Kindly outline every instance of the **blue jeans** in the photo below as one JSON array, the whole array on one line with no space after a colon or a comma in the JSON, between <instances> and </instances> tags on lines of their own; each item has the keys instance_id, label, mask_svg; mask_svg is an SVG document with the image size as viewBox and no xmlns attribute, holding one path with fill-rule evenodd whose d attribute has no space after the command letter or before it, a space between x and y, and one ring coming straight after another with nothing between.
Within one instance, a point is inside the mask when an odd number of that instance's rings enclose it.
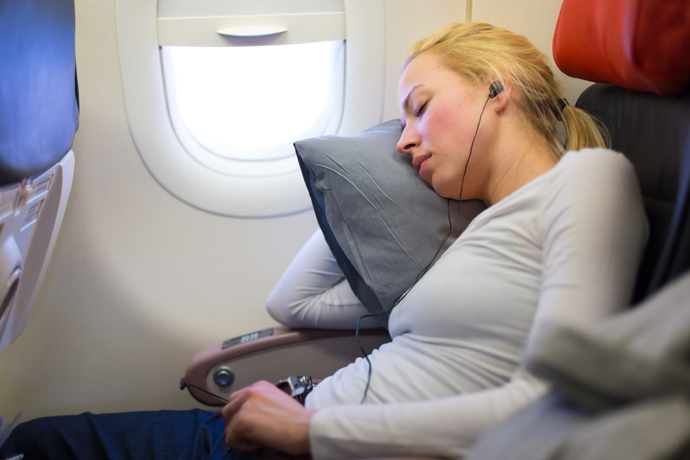
<instances>
[{"instance_id":1,"label":"blue jeans","mask_svg":"<svg viewBox=\"0 0 690 460\"><path fill-rule=\"evenodd\" d=\"M47 417L30 421L17 426L0 450L0 459L10 458L23 453L25 460L61 459L94 460L192 460L218 460L222 459L243 460L252 460L253 454L228 450L223 443L225 425L219 414L196 409L188 411L167 411L123 413L96 415L89 413L73 416Z\"/></svg>"}]
</instances>

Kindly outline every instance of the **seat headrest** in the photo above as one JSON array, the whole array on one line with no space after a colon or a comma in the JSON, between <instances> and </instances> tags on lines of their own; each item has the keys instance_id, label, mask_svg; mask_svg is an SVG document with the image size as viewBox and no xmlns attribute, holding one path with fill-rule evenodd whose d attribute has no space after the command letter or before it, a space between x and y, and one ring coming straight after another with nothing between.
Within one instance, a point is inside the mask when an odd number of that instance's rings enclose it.
<instances>
[{"instance_id":1,"label":"seat headrest","mask_svg":"<svg viewBox=\"0 0 690 460\"><path fill-rule=\"evenodd\" d=\"M37 175L54 165L69 152L78 124L78 97L76 83L75 56L75 12L73 0L1 0L0 5L0 185L18 182L25 178Z\"/></svg>"},{"instance_id":2,"label":"seat headrest","mask_svg":"<svg viewBox=\"0 0 690 460\"><path fill-rule=\"evenodd\" d=\"M655 93L664 96L677 94L690 83L690 59L686 58L690 45L690 1L679 0L564 0L560 13L553 40L553 53L556 64L567 75L595 82L614 84L625 88Z\"/></svg>"}]
</instances>

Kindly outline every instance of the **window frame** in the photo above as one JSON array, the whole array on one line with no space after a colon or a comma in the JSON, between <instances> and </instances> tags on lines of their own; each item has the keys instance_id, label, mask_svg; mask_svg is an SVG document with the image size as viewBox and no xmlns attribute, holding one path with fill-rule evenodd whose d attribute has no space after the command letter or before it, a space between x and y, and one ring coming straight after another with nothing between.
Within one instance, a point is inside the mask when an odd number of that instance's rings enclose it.
<instances>
[{"instance_id":1,"label":"window frame","mask_svg":"<svg viewBox=\"0 0 690 460\"><path fill-rule=\"evenodd\" d=\"M176 135L167 107L159 46L179 44L167 41L166 25L174 22L179 29L188 30L183 21L194 21L201 18L157 18L158 0L116 0L116 14L121 73L126 112L132 138L142 160L156 182L179 200L201 210L224 216L258 218L289 215L310 210L311 204L300 170L272 176L242 177L224 174L207 167L188 154ZM383 112L384 86L385 34L383 0L345 0L343 13L314 13L267 16L213 17L213 27L205 29L215 41L218 29L245 25L271 17L300 22L322 23L325 16L339 18L338 36L334 37L333 26L325 27L329 40L346 38L343 115L337 135L353 135L381 122ZM267 44L288 43L289 33L252 41ZM303 37L324 29L315 26L305 29ZM230 25L219 21L234 21ZM228 39L236 42L244 39Z\"/></svg>"}]
</instances>

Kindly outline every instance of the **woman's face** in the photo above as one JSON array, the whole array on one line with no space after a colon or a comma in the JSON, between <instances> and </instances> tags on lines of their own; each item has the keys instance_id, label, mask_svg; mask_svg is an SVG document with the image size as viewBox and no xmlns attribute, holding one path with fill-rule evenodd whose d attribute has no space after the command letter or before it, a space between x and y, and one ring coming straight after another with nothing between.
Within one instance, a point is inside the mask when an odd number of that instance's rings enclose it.
<instances>
[{"instance_id":1,"label":"woman's face","mask_svg":"<svg viewBox=\"0 0 690 460\"><path fill-rule=\"evenodd\" d=\"M399 153L412 155L413 165L423 180L430 184L437 193L443 197L455 199L459 198L462 178L481 111L488 95L488 88L476 87L465 83L458 74L441 65L439 57L431 51L419 55L409 63L401 78L399 96L402 112L401 119L404 130L396 148ZM472 173L478 174L481 168L477 165L482 147L479 137L475 144L463 191L464 200L474 194L467 188L475 186L479 178L471 179Z\"/></svg>"}]
</instances>

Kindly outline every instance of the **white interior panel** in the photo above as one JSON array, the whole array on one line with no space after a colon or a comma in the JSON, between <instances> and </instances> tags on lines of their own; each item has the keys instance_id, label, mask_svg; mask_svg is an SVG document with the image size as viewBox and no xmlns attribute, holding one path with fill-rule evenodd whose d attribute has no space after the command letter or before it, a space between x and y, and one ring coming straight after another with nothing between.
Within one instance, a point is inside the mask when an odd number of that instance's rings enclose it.
<instances>
[{"instance_id":1,"label":"white interior panel","mask_svg":"<svg viewBox=\"0 0 690 460\"><path fill-rule=\"evenodd\" d=\"M467 4L465 0L427 0L423 1L413 0L385 0L386 62L384 120L400 118L400 109L398 99L398 83L408 50L419 40L427 36L451 22L465 22Z\"/></svg>"},{"instance_id":2,"label":"white interior panel","mask_svg":"<svg viewBox=\"0 0 690 460\"><path fill-rule=\"evenodd\" d=\"M472 0L471 15L471 21L488 22L498 26L526 36L536 47L551 59L551 66L563 86L565 96L569 101L571 105L575 104L579 96L584 89L591 85L591 82L569 77L564 74L558 69L553 60L552 45L553 35L562 3L562 0L530 0L526 2L510 0Z\"/></svg>"},{"instance_id":3,"label":"white interior panel","mask_svg":"<svg viewBox=\"0 0 690 460\"><path fill-rule=\"evenodd\" d=\"M338 135L354 135L374 126L382 121L385 66L385 29L383 0L345 0L346 14L346 40L347 44L346 55L345 94L343 117Z\"/></svg>"}]
</instances>

